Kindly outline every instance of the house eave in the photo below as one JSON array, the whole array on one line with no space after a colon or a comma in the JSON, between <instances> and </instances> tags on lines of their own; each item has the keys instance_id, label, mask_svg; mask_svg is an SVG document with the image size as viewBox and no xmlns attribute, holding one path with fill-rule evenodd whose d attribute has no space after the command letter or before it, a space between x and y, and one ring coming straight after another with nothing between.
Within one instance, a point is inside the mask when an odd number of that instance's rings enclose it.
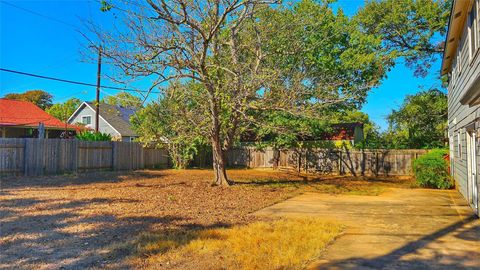
<instances>
[{"instance_id":1,"label":"house eave","mask_svg":"<svg viewBox=\"0 0 480 270\"><path fill-rule=\"evenodd\" d=\"M449 73L452 65L452 61L456 55L458 45L462 35L464 26L468 16L468 12L472 6L473 0L454 0L452 4L450 19L449 20L447 33L445 41L445 46L442 60L441 71L441 76Z\"/></svg>"}]
</instances>

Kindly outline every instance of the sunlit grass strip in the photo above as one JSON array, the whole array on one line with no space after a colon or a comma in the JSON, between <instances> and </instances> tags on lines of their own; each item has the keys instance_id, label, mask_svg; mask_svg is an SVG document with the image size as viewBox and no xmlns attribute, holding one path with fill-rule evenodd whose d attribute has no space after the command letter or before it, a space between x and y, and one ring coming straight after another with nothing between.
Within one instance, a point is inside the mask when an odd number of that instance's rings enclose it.
<instances>
[{"instance_id":1,"label":"sunlit grass strip","mask_svg":"<svg viewBox=\"0 0 480 270\"><path fill-rule=\"evenodd\" d=\"M299 218L297 219L283 219L271 222L256 222L249 225L197 231L194 236L190 233L173 234L160 236L145 235L138 251L149 257L147 260L154 263L162 261L162 257L190 258L194 260L219 260L213 264L225 269L303 269L308 262L318 257L323 249L341 233L343 227L337 223L327 222L317 218Z\"/></svg>"}]
</instances>

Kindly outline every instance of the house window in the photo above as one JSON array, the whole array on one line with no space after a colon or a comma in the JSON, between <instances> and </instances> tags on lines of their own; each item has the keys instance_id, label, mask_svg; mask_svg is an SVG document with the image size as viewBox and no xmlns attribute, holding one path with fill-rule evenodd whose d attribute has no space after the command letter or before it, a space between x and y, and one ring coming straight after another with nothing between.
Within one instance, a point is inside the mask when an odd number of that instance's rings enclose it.
<instances>
[{"instance_id":1,"label":"house window","mask_svg":"<svg viewBox=\"0 0 480 270\"><path fill-rule=\"evenodd\" d=\"M87 124L91 124L91 116L82 116L82 124L89 125Z\"/></svg>"},{"instance_id":2,"label":"house window","mask_svg":"<svg viewBox=\"0 0 480 270\"><path fill-rule=\"evenodd\" d=\"M479 25L477 13L478 13L478 6L477 1L479 0L473 1L473 5L468 18L468 23L469 45L469 55L470 61L473 59L479 47Z\"/></svg>"}]
</instances>

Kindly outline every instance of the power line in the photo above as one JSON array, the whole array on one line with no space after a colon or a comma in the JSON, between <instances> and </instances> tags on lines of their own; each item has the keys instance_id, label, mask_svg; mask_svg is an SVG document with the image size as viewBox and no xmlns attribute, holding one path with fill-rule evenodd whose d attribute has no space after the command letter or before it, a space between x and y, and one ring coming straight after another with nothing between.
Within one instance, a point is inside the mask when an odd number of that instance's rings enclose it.
<instances>
[{"instance_id":1,"label":"power line","mask_svg":"<svg viewBox=\"0 0 480 270\"><path fill-rule=\"evenodd\" d=\"M93 87L97 87L97 85L88 83L69 80L58 78L46 76L35 74L29 73L13 70L2 68L0 68L0 71L8 72L21 75L51 80L67 83L80 85ZM124 91L135 92L141 92L148 93L149 91L143 90L137 90L128 88L124 88L111 86L100 86L101 88L108 89ZM155 93L159 94L162 92L155 91L151 91L149 92L151 93Z\"/></svg>"},{"instance_id":2,"label":"power line","mask_svg":"<svg viewBox=\"0 0 480 270\"><path fill-rule=\"evenodd\" d=\"M22 7L16 5L5 1L0 1L2 3L18 9L35 15L40 17L60 23L66 25L75 29L78 29L78 27L72 24L55 18L45 15L42 14L32 10Z\"/></svg>"}]
</instances>

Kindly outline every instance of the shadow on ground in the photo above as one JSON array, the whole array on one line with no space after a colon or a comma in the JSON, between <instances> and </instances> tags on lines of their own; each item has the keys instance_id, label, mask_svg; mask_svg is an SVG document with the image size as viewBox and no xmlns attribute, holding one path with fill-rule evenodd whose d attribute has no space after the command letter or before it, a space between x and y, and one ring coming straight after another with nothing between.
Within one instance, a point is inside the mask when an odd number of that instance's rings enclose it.
<instances>
[{"instance_id":1,"label":"shadow on ground","mask_svg":"<svg viewBox=\"0 0 480 270\"><path fill-rule=\"evenodd\" d=\"M460 250L455 250L450 253L439 252L434 249L429 249L427 246L440 240L440 238L453 233L456 238L468 241L466 244L477 245L480 240L480 225L477 221L477 217L471 215L465 219L411 242L384 255L371 258L359 258L355 257L344 260L337 260L326 263L314 268L318 270L331 269L414 269L422 270L425 269L443 269L447 270L456 269L479 269L480 251L466 252L457 252ZM428 254L427 258L421 258L425 248ZM473 264L468 264L469 260Z\"/></svg>"},{"instance_id":2,"label":"shadow on ground","mask_svg":"<svg viewBox=\"0 0 480 270\"><path fill-rule=\"evenodd\" d=\"M240 187L231 188L211 187L211 171L201 170L184 171L172 170L163 170L121 174L106 172L75 176L62 176L27 178L12 178L5 182L2 178L0 196L0 269L115 269L132 268L139 266L127 257L139 249L127 245L134 243L140 235L147 233L182 235L186 232L246 223L254 219L248 214L282 199L287 195L280 191L265 192L261 187ZM195 239L195 234L190 234L188 241ZM148 252L162 252L162 248ZM247 172L239 171L236 175L241 175ZM262 172L262 175L274 174Z\"/></svg>"},{"instance_id":3,"label":"shadow on ground","mask_svg":"<svg viewBox=\"0 0 480 270\"><path fill-rule=\"evenodd\" d=\"M147 171L115 171L117 172L109 171L88 172L72 174L56 175L52 175L29 177L24 176L18 177L12 177L14 176L0 178L1 182L1 192L6 189L13 188L17 189L22 188L32 188L39 187L43 188L48 187L62 187L76 185L86 185L94 183L117 183L122 181L127 178L139 178L143 179L156 178L164 176L163 170L151 170Z\"/></svg>"},{"instance_id":4,"label":"shadow on ground","mask_svg":"<svg viewBox=\"0 0 480 270\"><path fill-rule=\"evenodd\" d=\"M47 199L28 199L21 199L1 200L0 205L2 210L0 219L1 225L0 240L0 268L9 268L21 261L23 266L36 266L56 269L62 267L66 269L80 269L109 263L106 254L109 246L116 242L122 242L131 237L147 230L154 224L168 224L180 220L180 217L172 216L155 217L151 216L137 216L119 217L101 213L79 214L82 210L93 205L105 205L119 203L137 203L137 201L125 199L120 200L100 199L78 200L70 201ZM21 209L29 207L37 210L26 213Z\"/></svg>"}]
</instances>

